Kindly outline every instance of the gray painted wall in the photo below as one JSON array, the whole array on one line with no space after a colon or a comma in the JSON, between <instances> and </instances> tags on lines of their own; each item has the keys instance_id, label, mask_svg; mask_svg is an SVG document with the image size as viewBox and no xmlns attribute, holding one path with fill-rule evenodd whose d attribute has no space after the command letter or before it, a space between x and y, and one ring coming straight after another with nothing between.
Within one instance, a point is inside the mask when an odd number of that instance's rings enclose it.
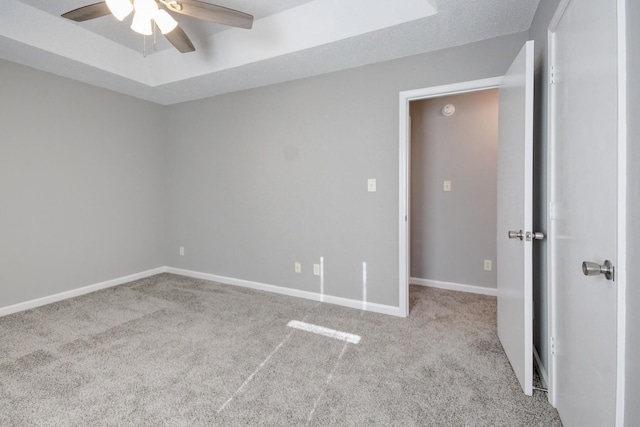
<instances>
[{"instance_id":1,"label":"gray painted wall","mask_svg":"<svg viewBox=\"0 0 640 427\"><path fill-rule=\"evenodd\" d=\"M412 134L411 165L411 277L491 288L496 288L497 157L498 129L498 89L483 91L411 102ZM447 117L440 112L446 104L453 104L456 109L454 115ZM443 192L443 180L451 180L452 192ZM484 260L492 260L492 271L484 271Z\"/></svg>"},{"instance_id":2,"label":"gray painted wall","mask_svg":"<svg viewBox=\"0 0 640 427\"><path fill-rule=\"evenodd\" d=\"M0 307L38 298L139 272L163 265L162 179L164 156L161 143L162 107L0 60L0 252Z\"/></svg>"},{"instance_id":3,"label":"gray painted wall","mask_svg":"<svg viewBox=\"0 0 640 427\"><path fill-rule=\"evenodd\" d=\"M535 70L534 151L534 206L533 224L534 230L547 234L547 208L548 204L547 187L547 141L548 63L547 33L549 25L561 0L542 0L536 12L530 31L531 38L535 43ZM533 260L534 264L533 273L534 325L534 345L540 357L545 370L548 366L548 347L549 337L547 332L548 326L547 318L548 314L547 306L548 302L547 289L548 284L547 275L547 240L537 241L533 246Z\"/></svg>"},{"instance_id":4,"label":"gray painted wall","mask_svg":"<svg viewBox=\"0 0 640 427\"><path fill-rule=\"evenodd\" d=\"M628 202L627 221L628 250L627 254L628 268L626 320L627 341L626 370L626 388L625 417L627 426L637 425L640 419L640 406L637 401L640 394L640 289L639 283L640 271L640 198L640 168L640 134L640 78L640 27L640 3L636 0L627 0L627 46L628 110L627 114L628 136Z\"/></svg>"},{"instance_id":5,"label":"gray painted wall","mask_svg":"<svg viewBox=\"0 0 640 427\"><path fill-rule=\"evenodd\" d=\"M368 301L394 306L398 306L398 176L399 172L398 105L400 91L503 75L527 37L526 32L459 47L169 107L171 122L183 125L170 127L168 138L168 264L176 267L315 292L319 292L319 280L310 266L322 256L325 261L325 293L360 301L362 293L362 263L367 262ZM377 178L377 193L367 193L367 178ZM302 274L294 273L294 261L302 262ZM185 246L185 256L178 256L178 246Z\"/></svg>"}]
</instances>

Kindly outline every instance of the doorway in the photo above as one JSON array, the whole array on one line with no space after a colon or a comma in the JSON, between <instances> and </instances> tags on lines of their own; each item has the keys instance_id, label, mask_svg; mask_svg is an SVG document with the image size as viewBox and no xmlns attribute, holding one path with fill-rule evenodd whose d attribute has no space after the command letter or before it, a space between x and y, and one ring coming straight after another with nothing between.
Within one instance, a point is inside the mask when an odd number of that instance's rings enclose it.
<instances>
[{"instance_id":1,"label":"doorway","mask_svg":"<svg viewBox=\"0 0 640 427\"><path fill-rule=\"evenodd\" d=\"M533 395L533 351L532 242L544 238L544 234L532 230L533 170L533 101L534 41L527 41L516 56L504 76L400 93L399 148L400 169L399 245L399 307L401 314L408 315L409 254L410 194L409 172L410 146L409 142L410 102L415 100L499 88L499 107L497 179L497 252L496 261L502 265L497 271L497 325L498 337L525 394Z\"/></svg>"},{"instance_id":2,"label":"doorway","mask_svg":"<svg viewBox=\"0 0 640 427\"><path fill-rule=\"evenodd\" d=\"M410 283L451 290L496 296L497 292L496 262L497 186L498 110L499 95L497 88L451 95L439 96L410 102L411 129L410 166Z\"/></svg>"},{"instance_id":3,"label":"doorway","mask_svg":"<svg viewBox=\"0 0 640 427\"><path fill-rule=\"evenodd\" d=\"M399 302L400 314L405 317L409 315L408 286L410 275L410 244L409 233L410 199L410 146L409 142L410 134L410 102L446 96L451 96L473 92L497 89L502 81L502 77L491 78L435 87L419 89L400 93L399 118L400 127L399 168L399 210L401 214L399 218Z\"/></svg>"}]
</instances>

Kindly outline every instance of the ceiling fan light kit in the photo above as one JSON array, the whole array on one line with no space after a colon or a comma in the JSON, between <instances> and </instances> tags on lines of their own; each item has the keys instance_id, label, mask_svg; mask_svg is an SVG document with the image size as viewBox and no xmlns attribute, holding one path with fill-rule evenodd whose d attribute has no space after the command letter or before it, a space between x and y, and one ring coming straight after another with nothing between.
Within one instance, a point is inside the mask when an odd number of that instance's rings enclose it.
<instances>
[{"instance_id":1,"label":"ceiling fan light kit","mask_svg":"<svg viewBox=\"0 0 640 427\"><path fill-rule=\"evenodd\" d=\"M134 0L133 6L135 11L135 15L140 15L146 19L152 19L155 15L158 10L158 7L155 0Z\"/></svg>"},{"instance_id":2,"label":"ceiling fan light kit","mask_svg":"<svg viewBox=\"0 0 640 427\"><path fill-rule=\"evenodd\" d=\"M129 15L133 10L133 6L129 0L106 0L106 3L109 9L116 19L121 21Z\"/></svg>"},{"instance_id":3,"label":"ceiling fan light kit","mask_svg":"<svg viewBox=\"0 0 640 427\"><path fill-rule=\"evenodd\" d=\"M152 35L152 27L151 20L142 14L137 12L136 12L133 17L132 23L130 27L132 30L142 35Z\"/></svg>"},{"instance_id":4,"label":"ceiling fan light kit","mask_svg":"<svg viewBox=\"0 0 640 427\"><path fill-rule=\"evenodd\" d=\"M159 9L155 15L154 20L163 35L168 34L176 28L178 24L176 20L168 13L164 10Z\"/></svg>"},{"instance_id":5,"label":"ceiling fan light kit","mask_svg":"<svg viewBox=\"0 0 640 427\"><path fill-rule=\"evenodd\" d=\"M239 11L197 0L107 0L81 7L62 14L62 17L78 22L82 22L111 14L121 22L135 10L130 29L145 36L153 34L154 23L168 41L181 53L186 53L195 51L193 44L176 20L164 9L160 8L159 4L173 12L219 24L248 29L252 28L253 16Z\"/></svg>"}]
</instances>

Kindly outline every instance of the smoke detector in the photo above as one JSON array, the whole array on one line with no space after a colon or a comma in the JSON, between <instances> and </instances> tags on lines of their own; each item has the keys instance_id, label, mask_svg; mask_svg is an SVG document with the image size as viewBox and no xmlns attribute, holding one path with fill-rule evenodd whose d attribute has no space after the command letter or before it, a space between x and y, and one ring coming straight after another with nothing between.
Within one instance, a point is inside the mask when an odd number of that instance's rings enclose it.
<instances>
[{"instance_id":1,"label":"smoke detector","mask_svg":"<svg viewBox=\"0 0 640 427\"><path fill-rule=\"evenodd\" d=\"M444 106L441 111L444 116L448 117L453 115L455 111L455 106L452 104L448 104Z\"/></svg>"}]
</instances>

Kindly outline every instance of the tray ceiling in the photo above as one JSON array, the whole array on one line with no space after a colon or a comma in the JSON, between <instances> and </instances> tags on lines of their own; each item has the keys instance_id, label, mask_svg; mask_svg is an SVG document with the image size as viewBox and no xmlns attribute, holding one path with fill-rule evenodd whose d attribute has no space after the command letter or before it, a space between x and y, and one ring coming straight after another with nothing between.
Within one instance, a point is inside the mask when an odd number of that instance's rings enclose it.
<instances>
[{"instance_id":1,"label":"tray ceiling","mask_svg":"<svg viewBox=\"0 0 640 427\"><path fill-rule=\"evenodd\" d=\"M112 15L81 23L60 18L61 13L92 3L98 0L3 0L3 11L0 15L0 58L26 65L165 105L182 102L421 53L528 30L538 4L537 0L343 0L205 0L251 14L255 17L253 29L247 30L225 27L181 15L174 15L197 48L195 52L180 55L160 34L153 51L153 37L144 38L129 28L131 17L120 23ZM146 43L147 56L143 56L143 47Z\"/></svg>"}]
</instances>

